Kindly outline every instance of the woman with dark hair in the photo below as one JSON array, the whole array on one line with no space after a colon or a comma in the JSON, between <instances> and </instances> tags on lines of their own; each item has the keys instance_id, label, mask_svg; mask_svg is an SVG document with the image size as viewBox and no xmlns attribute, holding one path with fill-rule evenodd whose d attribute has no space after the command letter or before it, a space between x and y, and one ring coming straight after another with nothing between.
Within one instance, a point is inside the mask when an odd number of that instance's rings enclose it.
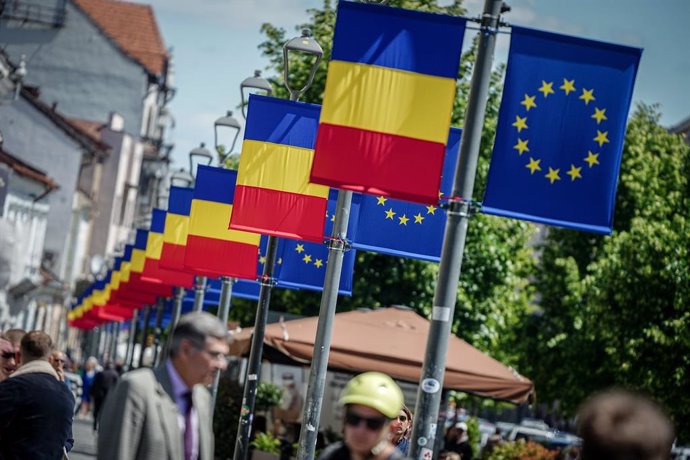
<instances>
[{"instance_id":1,"label":"woman with dark hair","mask_svg":"<svg viewBox=\"0 0 690 460\"><path fill-rule=\"evenodd\" d=\"M412 416L411 412L407 406L403 405L397 418L392 421L390 425L391 429L391 441L396 447L400 451L407 456L409 452L409 445L412 428Z\"/></svg>"}]
</instances>

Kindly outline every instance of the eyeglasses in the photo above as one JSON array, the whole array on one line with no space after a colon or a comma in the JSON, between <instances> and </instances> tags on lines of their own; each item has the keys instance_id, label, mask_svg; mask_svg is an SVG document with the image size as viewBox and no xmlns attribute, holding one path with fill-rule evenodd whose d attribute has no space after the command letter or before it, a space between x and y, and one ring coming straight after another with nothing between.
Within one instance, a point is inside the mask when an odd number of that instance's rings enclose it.
<instances>
[{"instance_id":1,"label":"eyeglasses","mask_svg":"<svg viewBox=\"0 0 690 460\"><path fill-rule=\"evenodd\" d=\"M66 361L65 360L57 359L53 361L57 363L65 364Z\"/></svg>"},{"instance_id":2,"label":"eyeglasses","mask_svg":"<svg viewBox=\"0 0 690 460\"><path fill-rule=\"evenodd\" d=\"M363 420L367 428L372 431L376 431L381 429L384 425L388 419L384 417L364 417L357 414L353 412L347 412L345 415L345 423L350 426L355 427L359 426Z\"/></svg>"},{"instance_id":3,"label":"eyeglasses","mask_svg":"<svg viewBox=\"0 0 690 460\"><path fill-rule=\"evenodd\" d=\"M3 352L1 356L3 357L1 358L7 359L16 358L16 353L14 352Z\"/></svg>"},{"instance_id":4,"label":"eyeglasses","mask_svg":"<svg viewBox=\"0 0 690 460\"><path fill-rule=\"evenodd\" d=\"M398 421L401 422L406 422L408 419L406 415L404 414L398 416Z\"/></svg>"}]
</instances>

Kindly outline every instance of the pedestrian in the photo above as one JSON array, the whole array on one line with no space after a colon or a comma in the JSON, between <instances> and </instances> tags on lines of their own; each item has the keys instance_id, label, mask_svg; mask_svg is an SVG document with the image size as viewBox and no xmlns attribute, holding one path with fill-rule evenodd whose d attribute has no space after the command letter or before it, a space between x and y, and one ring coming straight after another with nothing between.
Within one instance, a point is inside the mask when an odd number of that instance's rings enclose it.
<instances>
[{"instance_id":1,"label":"pedestrian","mask_svg":"<svg viewBox=\"0 0 690 460\"><path fill-rule=\"evenodd\" d=\"M348 382L340 398L340 404L345 405L344 426L344 440L326 448L318 460L394 460L403 459L404 455L392 444L390 439L391 429L391 421L398 417L404 402L403 394L398 385L387 375L377 372L366 372L355 377Z\"/></svg>"},{"instance_id":2,"label":"pedestrian","mask_svg":"<svg viewBox=\"0 0 690 460\"><path fill-rule=\"evenodd\" d=\"M58 350L56 350L51 353L49 360L50 363L53 367L55 371L58 376L58 378L61 382L65 382L65 371L64 367L66 360L64 353Z\"/></svg>"},{"instance_id":3,"label":"pedestrian","mask_svg":"<svg viewBox=\"0 0 690 460\"><path fill-rule=\"evenodd\" d=\"M391 440L398 450L400 450L406 457L408 454L413 420L411 412L407 406L403 405L397 418L391 422Z\"/></svg>"},{"instance_id":4,"label":"pedestrian","mask_svg":"<svg viewBox=\"0 0 690 460\"><path fill-rule=\"evenodd\" d=\"M472 460L473 454L467 433L468 428L466 422L458 422L450 428L447 434L444 447L444 452L454 452L460 455L462 460Z\"/></svg>"},{"instance_id":5,"label":"pedestrian","mask_svg":"<svg viewBox=\"0 0 690 460\"><path fill-rule=\"evenodd\" d=\"M157 369L141 368L123 375L106 400L101 413L97 458L103 460L117 459L138 460L154 459L183 460L210 460L214 458L213 432L210 413L210 395L205 386L211 384L217 371L223 371L227 366L226 355L228 350L226 326L216 317L204 312L194 312L181 317L172 334L168 358Z\"/></svg>"},{"instance_id":6,"label":"pedestrian","mask_svg":"<svg viewBox=\"0 0 690 460\"><path fill-rule=\"evenodd\" d=\"M643 395L623 390L610 390L591 397L579 409L577 418L578 434L582 439L581 460L666 460L670 458L674 436L674 428L667 415L654 401Z\"/></svg>"},{"instance_id":7,"label":"pedestrian","mask_svg":"<svg viewBox=\"0 0 690 460\"><path fill-rule=\"evenodd\" d=\"M62 453L70 450L73 444L71 433L72 422L73 396L64 384L59 381L55 371L48 361L52 348L52 341L48 335L41 331L31 331L22 337L19 355L21 365L10 378L0 383L0 459L11 459L53 460L61 458Z\"/></svg>"},{"instance_id":8,"label":"pedestrian","mask_svg":"<svg viewBox=\"0 0 690 460\"><path fill-rule=\"evenodd\" d=\"M91 409L91 388L97 372L98 360L94 356L90 356L86 362L81 376L82 380L82 393L80 409L80 413L81 417L86 417L89 413Z\"/></svg>"},{"instance_id":9,"label":"pedestrian","mask_svg":"<svg viewBox=\"0 0 690 460\"><path fill-rule=\"evenodd\" d=\"M13 345L4 335L0 335L0 382L4 381L14 373L17 367L17 360L16 358L17 354Z\"/></svg>"},{"instance_id":10,"label":"pedestrian","mask_svg":"<svg viewBox=\"0 0 690 460\"><path fill-rule=\"evenodd\" d=\"M120 376L111 362L106 362L104 369L96 374L91 389L91 393L93 404L93 430L96 431L98 429L99 417L100 412L107 395L116 384Z\"/></svg>"}]
</instances>

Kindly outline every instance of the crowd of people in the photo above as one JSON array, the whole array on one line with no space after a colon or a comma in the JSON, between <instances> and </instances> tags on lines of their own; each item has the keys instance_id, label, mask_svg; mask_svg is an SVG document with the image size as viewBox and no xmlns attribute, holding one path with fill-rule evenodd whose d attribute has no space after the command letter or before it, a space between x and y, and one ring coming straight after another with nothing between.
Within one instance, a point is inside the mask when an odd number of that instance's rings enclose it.
<instances>
[{"instance_id":1,"label":"crowd of people","mask_svg":"<svg viewBox=\"0 0 690 460\"><path fill-rule=\"evenodd\" d=\"M81 402L76 404L77 390L69 386L68 369L72 364L64 352L54 349L52 338L42 331L27 332L17 329L0 332L0 459L65 459L74 444L72 425L74 417L83 417L92 412L95 430L99 429L97 459L125 459L144 460L165 458L173 460L214 460L214 444L208 386L216 374L227 367L227 328L214 316L199 311L182 316L172 332L167 357L157 369L141 368L121 375L122 367L109 363L101 368L95 358L88 358L81 373ZM407 458L410 454L413 414L405 405L402 391L392 378L379 372L366 372L351 379L342 392L340 403L344 408L342 440L326 447L319 455L319 460L395 460ZM572 458L583 460L662 460L669 459L675 431L666 414L651 399L627 391L615 390L596 395L583 404L578 416L578 431L582 439L582 446ZM451 426L445 436L441 457L450 460L473 460L473 450L468 438L468 427L463 421Z\"/></svg>"}]
</instances>

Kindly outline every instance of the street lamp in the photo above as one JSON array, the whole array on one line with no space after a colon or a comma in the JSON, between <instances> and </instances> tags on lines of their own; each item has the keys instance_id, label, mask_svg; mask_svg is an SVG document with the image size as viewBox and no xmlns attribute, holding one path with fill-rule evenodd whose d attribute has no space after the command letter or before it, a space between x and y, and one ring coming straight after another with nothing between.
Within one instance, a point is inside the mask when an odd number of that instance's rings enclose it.
<instances>
[{"instance_id":1,"label":"street lamp","mask_svg":"<svg viewBox=\"0 0 690 460\"><path fill-rule=\"evenodd\" d=\"M214 143L215 149L218 155L218 159L219 165L223 165L227 157L232 153L241 130L241 126L238 120L233 117L233 111L227 111L226 115L219 118L214 122ZM234 135L231 146L226 149L225 145L218 142L218 132L219 128L234 131Z\"/></svg>"},{"instance_id":2,"label":"street lamp","mask_svg":"<svg viewBox=\"0 0 690 460\"><path fill-rule=\"evenodd\" d=\"M193 186L194 180L190 173L182 168L172 173L170 177L170 185L175 186L188 188Z\"/></svg>"},{"instance_id":3,"label":"street lamp","mask_svg":"<svg viewBox=\"0 0 690 460\"><path fill-rule=\"evenodd\" d=\"M262 92L269 97L272 93L272 87L270 83L261 76L261 70L255 70L253 77L249 77L242 81L240 85L241 97L242 105L241 103L242 115L246 120L246 102L249 95L245 95L245 90L249 91L253 90L256 92Z\"/></svg>"},{"instance_id":4,"label":"street lamp","mask_svg":"<svg viewBox=\"0 0 690 460\"><path fill-rule=\"evenodd\" d=\"M205 143L201 142L199 147L192 149L189 153L189 164L190 168L189 172L193 179L195 177L196 166L200 164L207 166L212 163L213 157L209 150L205 147Z\"/></svg>"},{"instance_id":5,"label":"street lamp","mask_svg":"<svg viewBox=\"0 0 690 460\"><path fill-rule=\"evenodd\" d=\"M290 100L298 100L312 84L314 76L323 55L322 47L312 38L310 29L303 29L301 37L295 37L284 44L283 49L284 71L284 83L290 94ZM315 61L312 63L310 73L307 81L303 88L298 90L291 87L289 80L289 52L297 52L306 55L311 55L315 57Z\"/></svg>"}]
</instances>

